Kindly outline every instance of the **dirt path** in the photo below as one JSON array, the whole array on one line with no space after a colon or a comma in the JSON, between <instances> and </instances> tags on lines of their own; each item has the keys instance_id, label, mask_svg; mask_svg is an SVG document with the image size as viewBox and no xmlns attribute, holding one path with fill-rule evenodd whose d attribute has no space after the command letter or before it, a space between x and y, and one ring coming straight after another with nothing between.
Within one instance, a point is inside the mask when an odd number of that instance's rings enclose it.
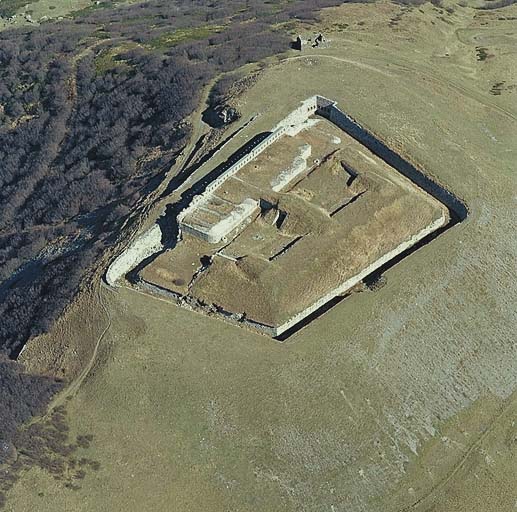
<instances>
[{"instance_id":1,"label":"dirt path","mask_svg":"<svg viewBox=\"0 0 517 512\"><path fill-rule=\"evenodd\" d=\"M437 76L417 65L412 62L390 61L391 65L409 74L414 73L418 74L429 80L456 91L467 97L476 101L486 107L496 111L513 121L517 121L517 116L513 113L494 103L487 100L483 94L450 81ZM297 56L289 57L281 61L282 62L312 58L320 58L333 60L356 66L360 68L375 72L392 78L394 75L375 66L351 59L341 58L333 55L315 54L317 53ZM385 64L386 60L376 59L372 60L378 60L379 65Z\"/></svg>"},{"instance_id":2,"label":"dirt path","mask_svg":"<svg viewBox=\"0 0 517 512\"><path fill-rule=\"evenodd\" d=\"M48 417L55 408L65 403L65 401L76 394L79 390L81 386L90 373L95 364L100 346L112 324L112 321L110 313L102 298L102 294L101 289L109 290L112 293L114 293L112 289L102 283L102 279L98 279L99 285L98 283L97 294L98 302L106 316L106 324L102 331L95 342L93 351L88 361L78 376L64 389L56 396L49 406L46 413L43 417L44 418Z\"/></svg>"},{"instance_id":3,"label":"dirt path","mask_svg":"<svg viewBox=\"0 0 517 512\"><path fill-rule=\"evenodd\" d=\"M114 293L113 289L105 285L100 277L97 281L97 294L98 302L105 314L106 318L106 324L96 341L90 358L78 376L60 393L55 398L49 406L45 417L51 414L54 409L65 402L68 398L75 395L79 390L81 386L90 373L95 364L100 346L111 326L112 322L111 316L108 308L102 298L102 291L107 290L112 293ZM213 85L218 77L211 81L207 86L202 96L198 107L192 116L194 129L188 144L185 148L182 154L168 172L171 175L174 169L180 168L186 160L195 146L195 144L199 137L208 130L208 126L201 122L201 117L209 93ZM76 56L77 61L87 53L92 50L93 46L98 46L102 42L89 47ZM160 190L165 188L168 182L173 176L167 176L170 178L163 181L159 188ZM144 222L145 214L140 216L139 228ZM69 94L73 94L73 90Z\"/></svg>"},{"instance_id":4,"label":"dirt path","mask_svg":"<svg viewBox=\"0 0 517 512\"><path fill-rule=\"evenodd\" d=\"M137 216L136 221L132 229L132 233L141 233L150 218L154 223L160 211L170 200L164 199L160 199L162 195L167 188L169 183L182 168L194 149L199 138L204 134L208 132L209 128L201 119L202 113L206 107L206 103L209 94L213 86L221 75L218 75L208 83L201 95L198 106L190 117L193 128L193 130L188 142L179 155L176 160L167 171L165 177L162 181L151 194L143 197L138 201L134 208ZM121 228L122 231L131 220L131 216Z\"/></svg>"},{"instance_id":5,"label":"dirt path","mask_svg":"<svg viewBox=\"0 0 517 512\"><path fill-rule=\"evenodd\" d=\"M494 430L496 426L501 419L507 412L514 403L515 398L512 394L508 399L497 416L494 417L485 431L471 444L455 466L453 468L445 477L440 480L427 492L417 500L410 505L403 508L398 512L410 512L421 505L425 505L428 500L432 499L446 487L446 485L454 479L458 473L465 465L473 453Z\"/></svg>"}]
</instances>

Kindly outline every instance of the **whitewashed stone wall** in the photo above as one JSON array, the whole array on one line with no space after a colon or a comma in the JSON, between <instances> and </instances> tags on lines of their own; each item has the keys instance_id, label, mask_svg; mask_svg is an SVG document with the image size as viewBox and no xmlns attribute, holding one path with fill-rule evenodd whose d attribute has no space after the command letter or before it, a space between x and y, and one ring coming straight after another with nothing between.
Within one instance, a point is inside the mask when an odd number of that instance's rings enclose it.
<instances>
[{"instance_id":1,"label":"whitewashed stone wall","mask_svg":"<svg viewBox=\"0 0 517 512\"><path fill-rule=\"evenodd\" d=\"M307 160L311 155L312 149L310 144L304 144L299 149L298 154L293 161L290 167L281 171L271 182L272 191L278 192L288 185L292 180L307 169Z\"/></svg>"},{"instance_id":2,"label":"whitewashed stone wall","mask_svg":"<svg viewBox=\"0 0 517 512\"><path fill-rule=\"evenodd\" d=\"M228 179L239 171L243 167L254 159L268 147L282 136L285 132L285 127L281 127L272 132L272 133L248 153L231 166L208 186L203 193L194 197L188 206L179 213L177 218L181 229L183 228L182 222L186 215L194 211L196 207L206 203L214 192Z\"/></svg>"},{"instance_id":3,"label":"whitewashed stone wall","mask_svg":"<svg viewBox=\"0 0 517 512\"><path fill-rule=\"evenodd\" d=\"M208 228L204 228L193 225L186 222L182 223L182 229L203 239L210 243L218 243L222 240L224 240L226 236L240 225L244 224L259 208L259 203L255 200L247 197L243 202L235 206L233 210L226 216Z\"/></svg>"},{"instance_id":4,"label":"whitewashed stone wall","mask_svg":"<svg viewBox=\"0 0 517 512\"><path fill-rule=\"evenodd\" d=\"M284 135L294 135L307 126L305 124L310 116L314 115L319 108L324 108L335 104L335 102L321 96L315 95L300 103L301 105L275 126L271 134L248 153L231 166L208 186L203 193L194 197L188 206L179 213L177 218L181 229L183 228L182 223L183 219L198 206L207 202L211 194L216 190L228 179L263 152L268 147Z\"/></svg>"},{"instance_id":5,"label":"whitewashed stone wall","mask_svg":"<svg viewBox=\"0 0 517 512\"><path fill-rule=\"evenodd\" d=\"M118 256L109 266L105 275L106 282L112 286L117 286L117 282L140 263L144 259L163 249L161 241L162 237L162 233L158 224L154 224L151 228L134 240L127 249Z\"/></svg>"}]
</instances>

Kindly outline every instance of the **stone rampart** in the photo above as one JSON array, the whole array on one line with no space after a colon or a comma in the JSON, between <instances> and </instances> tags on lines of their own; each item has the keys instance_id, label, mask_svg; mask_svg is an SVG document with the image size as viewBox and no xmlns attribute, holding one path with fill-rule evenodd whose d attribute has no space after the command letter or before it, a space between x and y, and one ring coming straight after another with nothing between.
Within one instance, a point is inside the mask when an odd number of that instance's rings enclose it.
<instances>
[{"instance_id":1,"label":"stone rampart","mask_svg":"<svg viewBox=\"0 0 517 512\"><path fill-rule=\"evenodd\" d=\"M318 103L317 96L313 96L301 102L300 106L294 110L280 122L278 124L275 128L275 130L282 128L284 128L287 134L291 136L295 135L304 128L306 123L310 116L314 115L318 108Z\"/></svg>"},{"instance_id":2,"label":"stone rampart","mask_svg":"<svg viewBox=\"0 0 517 512\"><path fill-rule=\"evenodd\" d=\"M455 214L460 221L465 219L468 215L468 211L465 205L462 201L444 187L435 182L418 169L412 164L403 158L351 117L339 109L335 103L318 96L320 104L317 113L326 118L363 145L415 184L445 205Z\"/></svg>"},{"instance_id":3,"label":"stone rampart","mask_svg":"<svg viewBox=\"0 0 517 512\"><path fill-rule=\"evenodd\" d=\"M272 191L278 192L285 188L291 181L307 169L307 160L311 155L312 149L310 144L304 144L299 149L298 154L293 161L290 167L281 171L271 182Z\"/></svg>"},{"instance_id":4,"label":"stone rampart","mask_svg":"<svg viewBox=\"0 0 517 512\"><path fill-rule=\"evenodd\" d=\"M250 198L246 198L243 202L235 206L233 210L225 217L220 220L216 223L207 228L184 222L181 227L185 231L195 235L204 240L210 243L218 243L222 240L225 240L227 235L239 226L246 222L251 216L259 210L259 202Z\"/></svg>"},{"instance_id":5,"label":"stone rampart","mask_svg":"<svg viewBox=\"0 0 517 512\"><path fill-rule=\"evenodd\" d=\"M106 282L112 286L116 286L116 282L138 265L141 261L159 251L163 249L162 242L162 233L158 224L154 224L151 228L134 240L127 249L118 256L109 266L106 272L105 277Z\"/></svg>"},{"instance_id":6,"label":"stone rampart","mask_svg":"<svg viewBox=\"0 0 517 512\"><path fill-rule=\"evenodd\" d=\"M285 134L286 127L280 127L275 130L267 137L250 151L231 166L215 180L206 187L205 191L201 194L194 196L189 205L178 214L177 219L182 230L183 228L182 220L198 206L206 203L212 194L228 179L237 173L243 167L254 159L268 147Z\"/></svg>"},{"instance_id":7,"label":"stone rampart","mask_svg":"<svg viewBox=\"0 0 517 512\"><path fill-rule=\"evenodd\" d=\"M338 108L335 102L316 94L306 100L275 127L272 133L207 186L203 193L193 197L188 206L178 214L177 219L180 231L190 232L202 238L208 235L202 229L182 223L186 215L209 199L212 194L227 180L255 158L283 135L292 135L307 127L307 122L312 115L318 114L326 118L365 146L421 188L443 203L462 220L468 215L465 205L451 193L434 182L388 147L353 119ZM444 211L441 217L419 232L325 295L281 325L276 327L262 324L231 312L219 311L215 314L229 321L243 325L273 337L279 336L298 324L335 298L344 294L372 273L447 223L449 219ZM108 284L113 285L143 260L149 256L163 249L161 241L162 235L160 227L156 224L132 243L109 267L105 276ZM149 283L144 283L147 289L173 299L181 305L190 309L206 309L201 303L194 306L176 294L162 289Z\"/></svg>"},{"instance_id":8,"label":"stone rampart","mask_svg":"<svg viewBox=\"0 0 517 512\"><path fill-rule=\"evenodd\" d=\"M294 316L286 322L275 329L274 336L278 336L291 328L313 313L336 297L342 295L352 288L373 272L401 253L408 249L427 236L448 222L448 216L443 212L440 218L434 221L422 230L387 253L354 276L347 280L337 287L316 301L307 308Z\"/></svg>"}]
</instances>

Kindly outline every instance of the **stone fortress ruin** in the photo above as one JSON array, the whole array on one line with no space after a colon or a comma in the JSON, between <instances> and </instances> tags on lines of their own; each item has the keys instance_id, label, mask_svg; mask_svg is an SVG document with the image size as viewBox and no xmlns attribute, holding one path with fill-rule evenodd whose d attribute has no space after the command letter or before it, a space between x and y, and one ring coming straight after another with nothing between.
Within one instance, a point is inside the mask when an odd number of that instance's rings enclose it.
<instances>
[{"instance_id":1,"label":"stone fortress ruin","mask_svg":"<svg viewBox=\"0 0 517 512\"><path fill-rule=\"evenodd\" d=\"M451 210L446 205L454 197L443 189L431 190L433 184L423 175L410 176L389 164L373 152L352 133L357 124L337 107L335 101L316 95L306 100L235 161L229 164L179 211L176 218L177 236L169 248L160 251L159 232L155 227L134 243L140 252L122 254L108 270L107 280L113 282L153 251L159 253L138 271L138 286L151 293L165 295L179 305L215 316L281 339L352 289L375 271L389 263L449 222Z\"/></svg>"}]
</instances>

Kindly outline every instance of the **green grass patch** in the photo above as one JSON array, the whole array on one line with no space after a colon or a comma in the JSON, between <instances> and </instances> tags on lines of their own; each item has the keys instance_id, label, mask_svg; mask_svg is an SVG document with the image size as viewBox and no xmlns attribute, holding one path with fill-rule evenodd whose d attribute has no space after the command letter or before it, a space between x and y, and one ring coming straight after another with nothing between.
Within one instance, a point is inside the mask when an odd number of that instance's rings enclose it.
<instances>
[{"instance_id":1,"label":"green grass patch","mask_svg":"<svg viewBox=\"0 0 517 512\"><path fill-rule=\"evenodd\" d=\"M113 7L114 3L108 0L104 0L106 1L94 2L89 6L79 10L70 12L70 16L74 17L78 17L85 16L97 10Z\"/></svg>"},{"instance_id":2,"label":"green grass patch","mask_svg":"<svg viewBox=\"0 0 517 512\"><path fill-rule=\"evenodd\" d=\"M0 0L0 16L5 17L10 17L17 13L17 11L28 3L27 0Z\"/></svg>"},{"instance_id":3,"label":"green grass patch","mask_svg":"<svg viewBox=\"0 0 517 512\"><path fill-rule=\"evenodd\" d=\"M128 69L131 67L128 62L120 58L120 54L137 46L136 44L126 43L116 47L106 49L99 53L95 58L95 70L97 75L101 75L113 69L124 67Z\"/></svg>"},{"instance_id":4,"label":"green grass patch","mask_svg":"<svg viewBox=\"0 0 517 512\"><path fill-rule=\"evenodd\" d=\"M105 30L102 28L94 32L93 36L99 39L109 39L112 37L110 33Z\"/></svg>"},{"instance_id":5,"label":"green grass patch","mask_svg":"<svg viewBox=\"0 0 517 512\"><path fill-rule=\"evenodd\" d=\"M148 46L153 49L158 50L163 50L187 42L204 39L215 33L218 33L222 31L224 27L220 25L206 25L199 27L180 29L162 35L152 40Z\"/></svg>"}]
</instances>

